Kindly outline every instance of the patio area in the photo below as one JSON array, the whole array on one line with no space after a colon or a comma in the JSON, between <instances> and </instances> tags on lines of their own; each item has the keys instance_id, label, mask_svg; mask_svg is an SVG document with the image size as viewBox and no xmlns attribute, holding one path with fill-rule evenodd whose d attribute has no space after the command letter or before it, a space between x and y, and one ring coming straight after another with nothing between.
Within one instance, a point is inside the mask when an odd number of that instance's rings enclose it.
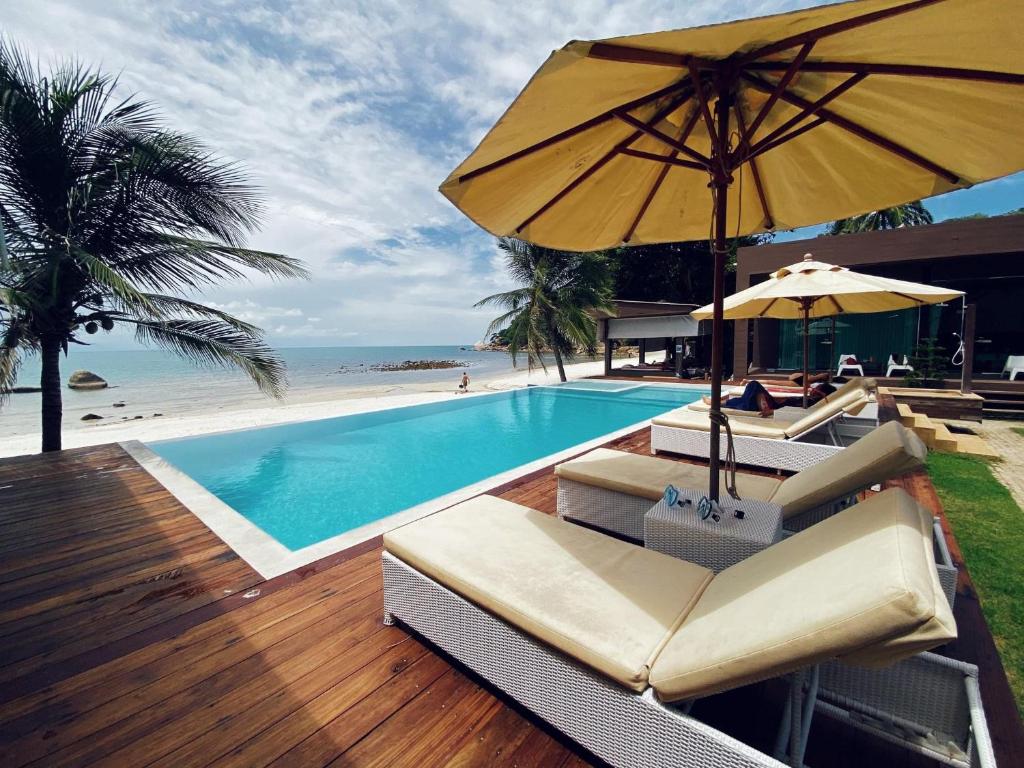
<instances>
[{"instance_id":1,"label":"patio area","mask_svg":"<svg viewBox=\"0 0 1024 768\"><path fill-rule=\"evenodd\" d=\"M512 702L399 627L382 626L380 542L375 539L265 582L116 445L0 461L0 529L3 655L0 670L0 751L5 765L475 765L564 766L601 764ZM1024 732L994 646L967 576L962 578L955 610L961 638L942 652L979 665L986 709L997 756L1005 766L1024 751ZM696 715L757 747L770 747L783 691L769 682L700 701ZM818 717L812 730L807 763L817 766L891 765L922 766L934 763ZM504 498L554 513L556 478L549 467L491 491ZM909 491L934 510L939 505L926 475L902 479ZM649 430L612 441L620 450L649 453Z\"/></svg>"}]
</instances>

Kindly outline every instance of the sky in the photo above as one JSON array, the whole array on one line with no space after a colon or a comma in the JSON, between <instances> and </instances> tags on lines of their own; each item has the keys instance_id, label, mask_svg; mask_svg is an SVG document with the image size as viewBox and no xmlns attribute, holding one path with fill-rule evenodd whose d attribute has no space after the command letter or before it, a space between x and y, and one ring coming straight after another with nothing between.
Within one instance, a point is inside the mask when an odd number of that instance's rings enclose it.
<instances>
[{"instance_id":1,"label":"sky","mask_svg":"<svg viewBox=\"0 0 1024 768\"><path fill-rule=\"evenodd\" d=\"M494 238L473 225L437 192L438 184L469 153L552 50L573 39L592 39L704 24L807 7L815 2L787 0L586 0L534 2L523 0L346 1L143 0L4 0L0 32L39 60L44 69L68 55L120 75L121 89L157 104L171 127L196 135L222 157L242 163L264 191L267 208L263 229L250 240L252 246L301 258L312 271L312 281L275 283L261 277L204 291L203 299L265 328L269 342L278 346L460 344L480 339L494 310L472 308L481 297L510 288ZM926 202L938 220L977 212L1001 213L1024 205L1024 173ZM132 343L118 333L88 339L105 348L126 348ZM778 235L784 240L815 232L810 230Z\"/></svg>"}]
</instances>

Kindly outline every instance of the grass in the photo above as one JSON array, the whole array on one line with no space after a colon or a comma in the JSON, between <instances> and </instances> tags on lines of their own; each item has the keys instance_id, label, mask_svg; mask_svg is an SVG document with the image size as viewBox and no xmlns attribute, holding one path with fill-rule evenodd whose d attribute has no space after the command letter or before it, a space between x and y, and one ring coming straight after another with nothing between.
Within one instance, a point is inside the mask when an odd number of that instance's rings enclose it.
<instances>
[{"instance_id":1,"label":"grass","mask_svg":"<svg viewBox=\"0 0 1024 768\"><path fill-rule=\"evenodd\" d=\"M1021 436L1024 437L1024 427L1011 427L1012 431Z\"/></svg>"},{"instance_id":2,"label":"grass","mask_svg":"<svg viewBox=\"0 0 1024 768\"><path fill-rule=\"evenodd\" d=\"M1019 711L1024 712L1024 614L1020 603L1024 588L1024 513L1006 488L995 478L986 460L968 455L930 452L928 462L928 470L961 549L987 621L1002 659Z\"/></svg>"}]
</instances>

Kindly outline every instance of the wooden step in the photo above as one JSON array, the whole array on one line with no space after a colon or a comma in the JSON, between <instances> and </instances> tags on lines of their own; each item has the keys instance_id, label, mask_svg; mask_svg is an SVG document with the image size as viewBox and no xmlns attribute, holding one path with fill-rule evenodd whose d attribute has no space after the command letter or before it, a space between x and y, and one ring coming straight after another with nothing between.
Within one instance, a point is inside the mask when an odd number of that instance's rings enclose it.
<instances>
[{"instance_id":1,"label":"wooden step","mask_svg":"<svg viewBox=\"0 0 1024 768\"><path fill-rule=\"evenodd\" d=\"M983 412L985 418L994 419L998 419L1019 420L1024 419L1024 411L1016 409L994 408L985 408Z\"/></svg>"},{"instance_id":2,"label":"wooden step","mask_svg":"<svg viewBox=\"0 0 1024 768\"><path fill-rule=\"evenodd\" d=\"M933 423L934 432L933 434L934 446L936 449L950 452L958 452L958 436L953 435L943 423Z\"/></svg>"},{"instance_id":3,"label":"wooden step","mask_svg":"<svg viewBox=\"0 0 1024 768\"><path fill-rule=\"evenodd\" d=\"M1002 458L1002 456L997 452L982 438L976 435L956 435L958 446L957 452L989 458Z\"/></svg>"}]
</instances>

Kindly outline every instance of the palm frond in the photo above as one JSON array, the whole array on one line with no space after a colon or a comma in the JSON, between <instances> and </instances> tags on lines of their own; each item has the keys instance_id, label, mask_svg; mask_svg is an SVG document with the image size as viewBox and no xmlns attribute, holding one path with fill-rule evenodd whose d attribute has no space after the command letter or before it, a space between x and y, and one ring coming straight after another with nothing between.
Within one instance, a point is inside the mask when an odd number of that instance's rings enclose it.
<instances>
[{"instance_id":1,"label":"palm frond","mask_svg":"<svg viewBox=\"0 0 1024 768\"><path fill-rule=\"evenodd\" d=\"M213 319L151 321L126 317L125 321L136 326L136 337L141 343L157 345L197 364L239 368L246 373L262 392L277 398L282 397L286 386L285 365L260 337L221 320Z\"/></svg>"},{"instance_id":2,"label":"palm frond","mask_svg":"<svg viewBox=\"0 0 1024 768\"><path fill-rule=\"evenodd\" d=\"M235 329L257 337L262 333L258 327L221 310L180 297L149 293L145 293L144 297L151 312L148 316L140 313L137 305L114 306L116 311L145 320L162 320L174 315L195 318L216 319Z\"/></svg>"}]
</instances>

